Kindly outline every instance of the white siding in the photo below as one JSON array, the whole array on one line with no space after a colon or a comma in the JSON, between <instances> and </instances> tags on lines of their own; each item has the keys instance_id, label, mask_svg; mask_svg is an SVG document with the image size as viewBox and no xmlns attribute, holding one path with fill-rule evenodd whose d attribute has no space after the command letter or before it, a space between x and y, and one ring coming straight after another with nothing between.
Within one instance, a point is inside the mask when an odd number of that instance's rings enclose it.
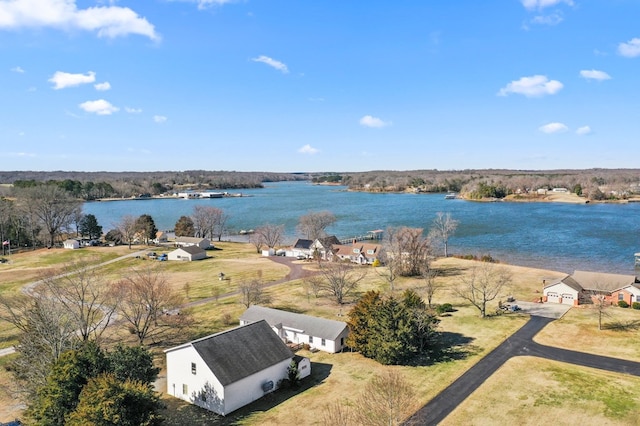
<instances>
[{"instance_id":1,"label":"white siding","mask_svg":"<svg viewBox=\"0 0 640 426\"><path fill-rule=\"evenodd\" d=\"M543 294L547 297L547 302L559 303L561 302L559 298L562 297L562 303L572 305L574 300L578 300L578 292L569 286L564 283L560 282L558 283L547 287L543 290Z\"/></svg>"},{"instance_id":2,"label":"white siding","mask_svg":"<svg viewBox=\"0 0 640 426\"><path fill-rule=\"evenodd\" d=\"M291 362L290 358L248 377L240 380L227 386L225 390L226 398L224 415L228 414L260 398L266 394L276 389L278 382L287 377L287 369ZM274 387L271 391L264 393L262 385L269 381L273 382Z\"/></svg>"},{"instance_id":3,"label":"white siding","mask_svg":"<svg viewBox=\"0 0 640 426\"><path fill-rule=\"evenodd\" d=\"M225 413L225 390L212 373L195 349L189 345L166 353L167 369L167 393L171 395L220 414ZM196 374L192 373L192 363L196 363ZM187 389L187 393L183 394L183 389L186 384ZM207 397L205 402L201 397L203 393Z\"/></svg>"}]
</instances>

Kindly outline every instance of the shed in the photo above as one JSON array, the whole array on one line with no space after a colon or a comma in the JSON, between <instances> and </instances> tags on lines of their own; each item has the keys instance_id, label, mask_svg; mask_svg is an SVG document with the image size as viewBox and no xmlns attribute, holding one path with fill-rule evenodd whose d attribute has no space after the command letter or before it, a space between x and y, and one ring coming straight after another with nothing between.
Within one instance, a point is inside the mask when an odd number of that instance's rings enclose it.
<instances>
[{"instance_id":1,"label":"shed","mask_svg":"<svg viewBox=\"0 0 640 426\"><path fill-rule=\"evenodd\" d=\"M192 237L188 237L183 236L179 237L176 237L175 242L176 247L183 247L196 246L201 248L205 250L213 247L210 240L206 238Z\"/></svg>"},{"instance_id":2,"label":"shed","mask_svg":"<svg viewBox=\"0 0 640 426\"><path fill-rule=\"evenodd\" d=\"M63 242L63 247L66 249L78 249L80 248L80 244L78 240L72 239L68 239Z\"/></svg>"}]
</instances>

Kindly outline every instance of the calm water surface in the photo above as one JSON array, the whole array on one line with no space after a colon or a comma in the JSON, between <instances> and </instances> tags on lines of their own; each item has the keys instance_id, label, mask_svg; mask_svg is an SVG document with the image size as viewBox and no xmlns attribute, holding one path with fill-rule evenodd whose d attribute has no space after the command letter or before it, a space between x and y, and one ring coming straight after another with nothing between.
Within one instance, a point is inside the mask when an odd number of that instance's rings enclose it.
<instances>
[{"instance_id":1,"label":"calm water surface","mask_svg":"<svg viewBox=\"0 0 640 426\"><path fill-rule=\"evenodd\" d=\"M159 229L172 229L180 216L191 214L195 205L209 205L223 209L229 217L228 225L231 230L254 229L265 223L284 224L289 243L296 238L296 227L299 217L311 211L329 210L337 217L337 223L326 231L341 238L364 234L368 231L393 226L404 226L429 228L437 212L450 213L452 217L460 222L456 233L450 240L450 252L458 254L490 255L501 261L517 265L537 267L571 273L575 269L634 274L633 254L640 251L640 203L620 204L504 203L479 203L460 200L445 200L443 194L377 194L346 191L346 187L318 186L304 182L266 183L264 189L243 190L244 197L199 200L163 199L98 202L84 203L84 213L95 215L105 231L113 228L124 215L151 214Z\"/></svg>"}]
</instances>

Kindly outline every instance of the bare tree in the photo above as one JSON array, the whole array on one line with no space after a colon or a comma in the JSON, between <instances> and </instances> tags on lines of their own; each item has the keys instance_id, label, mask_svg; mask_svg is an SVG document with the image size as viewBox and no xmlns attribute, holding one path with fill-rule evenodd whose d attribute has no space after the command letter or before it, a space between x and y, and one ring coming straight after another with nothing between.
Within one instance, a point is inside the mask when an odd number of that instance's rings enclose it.
<instances>
[{"instance_id":1,"label":"bare tree","mask_svg":"<svg viewBox=\"0 0 640 426\"><path fill-rule=\"evenodd\" d=\"M255 233L249 234L249 242L253 245L254 245L256 249L256 253L260 253L261 249L264 244L263 234L257 232L253 232Z\"/></svg>"},{"instance_id":2,"label":"bare tree","mask_svg":"<svg viewBox=\"0 0 640 426\"><path fill-rule=\"evenodd\" d=\"M320 265L320 275L309 277L307 280L312 288L317 288L319 292L325 292L331 296L338 304L343 304L346 297L350 296L357 288L360 281L364 279L366 275L366 269L343 262L329 262Z\"/></svg>"},{"instance_id":3,"label":"bare tree","mask_svg":"<svg viewBox=\"0 0 640 426\"><path fill-rule=\"evenodd\" d=\"M240 282L239 289L242 299L241 303L247 308L255 304L264 304L269 303L270 299L264 290L265 285L260 278L255 278L241 283Z\"/></svg>"},{"instance_id":4,"label":"bare tree","mask_svg":"<svg viewBox=\"0 0 640 426\"><path fill-rule=\"evenodd\" d=\"M440 287L435 278L438 276L438 271L431 268L425 268L423 271L421 276L425 285L422 288L427 298L428 306L432 308L432 301L433 297L437 291Z\"/></svg>"},{"instance_id":5,"label":"bare tree","mask_svg":"<svg viewBox=\"0 0 640 426\"><path fill-rule=\"evenodd\" d=\"M171 337L180 333L189 325L190 317L187 313L181 312L178 308L182 302L181 298L170 286L166 278L159 270L150 267L131 270L123 279L116 284L115 290L120 300L118 312L127 324L131 333L136 335L140 345L144 345L145 341L149 339L156 340Z\"/></svg>"},{"instance_id":6,"label":"bare tree","mask_svg":"<svg viewBox=\"0 0 640 426\"><path fill-rule=\"evenodd\" d=\"M383 266L383 268L376 268L376 272L380 275L383 276L389 285L389 288L392 293L394 290L395 282L399 275L400 263L402 256L394 256L387 250L383 247L378 257L378 259Z\"/></svg>"},{"instance_id":7,"label":"bare tree","mask_svg":"<svg viewBox=\"0 0 640 426\"><path fill-rule=\"evenodd\" d=\"M47 235L48 245L53 247L56 238L60 233L71 224L76 214L81 208L81 201L70 196L66 191L55 185L39 185L34 187L22 188L17 192L17 199L20 206L24 213L34 219L43 229Z\"/></svg>"},{"instance_id":8,"label":"bare tree","mask_svg":"<svg viewBox=\"0 0 640 426\"><path fill-rule=\"evenodd\" d=\"M203 238L210 238L212 241L215 237L220 241L225 230L228 217L223 210L215 207L207 206L195 206L192 217L195 232L195 236Z\"/></svg>"},{"instance_id":9,"label":"bare tree","mask_svg":"<svg viewBox=\"0 0 640 426\"><path fill-rule=\"evenodd\" d=\"M432 239L440 242L444 249L444 257L448 257L448 243L449 239L454 233L459 223L457 220L452 219L449 213L438 212L429 231L429 234Z\"/></svg>"},{"instance_id":10,"label":"bare tree","mask_svg":"<svg viewBox=\"0 0 640 426\"><path fill-rule=\"evenodd\" d=\"M129 250L131 246L134 239L138 230L137 218L131 215L126 215L121 218L120 222L116 226L117 230L119 231L124 241L128 243Z\"/></svg>"},{"instance_id":11,"label":"bare tree","mask_svg":"<svg viewBox=\"0 0 640 426\"><path fill-rule=\"evenodd\" d=\"M47 297L64 308L66 314L75 324L76 330L82 341L95 340L99 339L109 324L116 310L116 300L109 290L109 285L105 283L101 276L86 262L74 262L64 267L65 274L52 273L42 278L42 284L47 292Z\"/></svg>"},{"instance_id":12,"label":"bare tree","mask_svg":"<svg viewBox=\"0 0 640 426\"><path fill-rule=\"evenodd\" d=\"M0 295L0 319L8 322L20 331L19 341L16 347L17 357L12 363L12 371L18 384L17 389L26 395L25 400L30 400L41 386L45 384L46 378L50 371L51 367L63 352L77 347L80 342L77 335L76 321L68 314L65 308L48 297L44 289L37 288L29 295L19 295L7 297Z\"/></svg>"},{"instance_id":13,"label":"bare tree","mask_svg":"<svg viewBox=\"0 0 640 426\"><path fill-rule=\"evenodd\" d=\"M391 227L386 230L384 246L387 253L387 259L395 264L398 275L405 276L419 276L421 272L428 264L431 251L431 245L429 239L423 236L423 230L420 228L401 227L397 228Z\"/></svg>"},{"instance_id":14,"label":"bare tree","mask_svg":"<svg viewBox=\"0 0 640 426\"><path fill-rule=\"evenodd\" d=\"M472 267L469 273L465 275L461 278L461 285L454 290L458 296L468 301L479 310L482 318L486 317L486 307L487 303L496 299L511 281L511 275L506 269L498 267L489 263L483 263L482 265Z\"/></svg>"},{"instance_id":15,"label":"bare tree","mask_svg":"<svg viewBox=\"0 0 640 426\"><path fill-rule=\"evenodd\" d=\"M266 225L261 226L255 230L255 235L259 236L264 244L271 249L272 249L281 244L284 234L284 225L264 224Z\"/></svg>"},{"instance_id":16,"label":"bare tree","mask_svg":"<svg viewBox=\"0 0 640 426\"><path fill-rule=\"evenodd\" d=\"M326 426L347 425L353 424L353 415L351 411L349 406L343 402L339 401L335 401L331 404L327 404L323 412L322 425Z\"/></svg>"},{"instance_id":17,"label":"bare tree","mask_svg":"<svg viewBox=\"0 0 640 426\"><path fill-rule=\"evenodd\" d=\"M320 212L312 212L300 217L298 225L298 231L308 239L313 240L326 236L325 229L336 221L334 214L328 211L322 211Z\"/></svg>"},{"instance_id":18,"label":"bare tree","mask_svg":"<svg viewBox=\"0 0 640 426\"><path fill-rule=\"evenodd\" d=\"M397 370L387 370L382 373L373 377L366 385L361 395L356 402L354 412L357 424L376 426L390 426L401 425L415 411L417 403L415 392L412 387Z\"/></svg>"}]
</instances>

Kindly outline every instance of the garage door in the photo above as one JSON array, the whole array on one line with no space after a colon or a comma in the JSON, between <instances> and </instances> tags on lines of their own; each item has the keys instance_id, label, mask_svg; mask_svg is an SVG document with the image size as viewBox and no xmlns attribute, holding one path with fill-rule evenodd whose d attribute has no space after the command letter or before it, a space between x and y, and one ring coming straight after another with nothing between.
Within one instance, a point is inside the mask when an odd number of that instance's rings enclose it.
<instances>
[{"instance_id":1,"label":"garage door","mask_svg":"<svg viewBox=\"0 0 640 426\"><path fill-rule=\"evenodd\" d=\"M562 304L573 305L574 303L574 296L571 294L562 294Z\"/></svg>"},{"instance_id":2,"label":"garage door","mask_svg":"<svg viewBox=\"0 0 640 426\"><path fill-rule=\"evenodd\" d=\"M548 294L547 292L547 302L555 303L559 303L559 296L557 293L553 292L549 292Z\"/></svg>"}]
</instances>

